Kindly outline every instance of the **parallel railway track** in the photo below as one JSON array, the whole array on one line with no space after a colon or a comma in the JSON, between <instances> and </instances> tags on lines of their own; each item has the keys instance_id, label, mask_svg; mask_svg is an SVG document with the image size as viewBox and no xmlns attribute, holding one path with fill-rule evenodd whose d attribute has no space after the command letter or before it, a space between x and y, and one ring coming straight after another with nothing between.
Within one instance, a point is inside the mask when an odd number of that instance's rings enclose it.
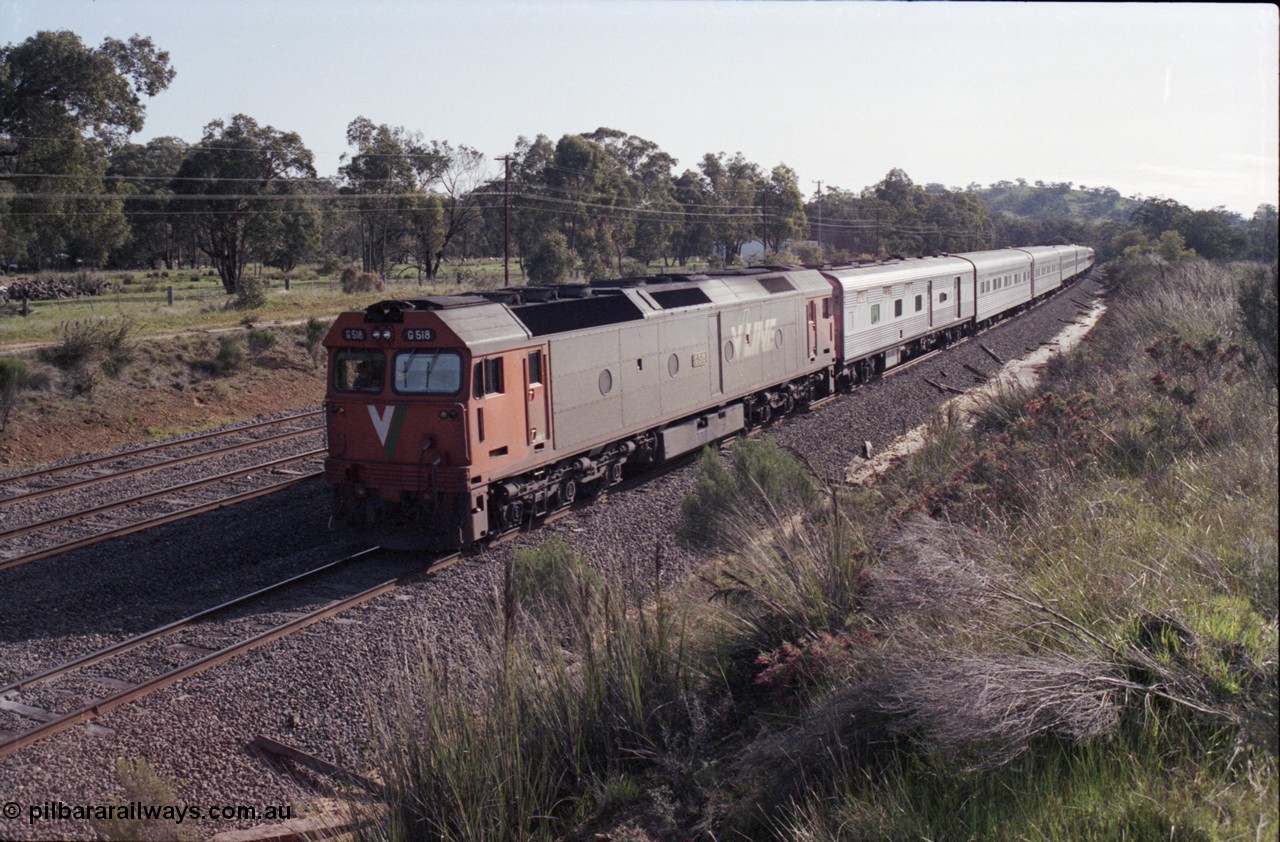
<instances>
[{"instance_id":1,"label":"parallel railway track","mask_svg":"<svg viewBox=\"0 0 1280 842\"><path fill-rule=\"evenodd\" d=\"M36 742L93 719L252 650L282 638L390 592L419 575L435 573L456 563L462 557L458 552L424 563L375 547L354 554L40 672L0 687L0 710L37 725L12 733L0 731L0 760ZM241 635L233 643L216 644L229 630L214 622L276 596L288 595L297 600L309 598L301 589L310 585L324 593L323 580L355 567L353 575L368 574L370 566L379 559L397 559L391 566L398 569L396 574L302 612L270 610L263 615L279 614L264 627L250 616L250 633ZM105 665L114 664L118 675L137 672L138 664L128 665L122 659L144 647L157 644L184 632L207 645L185 642L169 645L163 654L195 654L192 659L135 682L104 674L87 675L83 672L93 666L101 674ZM71 704L69 709L57 713L38 703L40 689L55 684L73 684L76 677L90 687L109 687L116 692ZM85 692L72 687L45 694L46 698L85 698ZM202 625L208 625L202 637L198 636ZM350 590L351 582L336 588Z\"/></svg>"},{"instance_id":2,"label":"parallel railway track","mask_svg":"<svg viewBox=\"0 0 1280 842\"><path fill-rule=\"evenodd\" d=\"M282 447L292 449L306 436L322 436L323 427L315 424L238 442L246 431L252 434L313 419L322 413L309 412L194 437L11 476L2 481L4 489L19 489L0 499L0 556L0 570L47 558L67 551L279 491L320 475L319 468L305 466L324 457L324 447L316 447L275 458L267 451ZM165 471L178 474L177 481L144 491L111 494L111 485L152 473L157 480ZM231 459L244 464L193 480L188 475L196 464ZM23 512L30 504L52 497L56 512ZM252 488L237 488L232 485L251 477ZM282 476L286 479L263 484L261 478ZM113 463L126 463L115 469L102 469ZM143 465L133 464L140 456L148 459Z\"/></svg>"}]
</instances>

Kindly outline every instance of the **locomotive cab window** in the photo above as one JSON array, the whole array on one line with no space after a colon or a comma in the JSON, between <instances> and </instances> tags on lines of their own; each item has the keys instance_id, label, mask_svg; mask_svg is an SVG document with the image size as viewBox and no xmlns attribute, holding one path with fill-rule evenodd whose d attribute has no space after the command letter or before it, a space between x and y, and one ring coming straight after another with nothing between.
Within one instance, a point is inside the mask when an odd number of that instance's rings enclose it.
<instances>
[{"instance_id":1,"label":"locomotive cab window","mask_svg":"<svg viewBox=\"0 0 1280 842\"><path fill-rule=\"evenodd\" d=\"M539 384L543 383L542 374L542 352L539 350L528 353L528 379L530 385Z\"/></svg>"},{"instance_id":2,"label":"locomotive cab window","mask_svg":"<svg viewBox=\"0 0 1280 842\"><path fill-rule=\"evenodd\" d=\"M500 356L476 362L473 370L474 397L482 398L487 395L500 394L504 392L503 381L503 360Z\"/></svg>"},{"instance_id":3,"label":"locomotive cab window","mask_svg":"<svg viewBox=\"0 0 1280 842\"><path fill-rule=\"evenodd\" d=\"M385 378L385 356L382 351L347 349L342 349L335 354L333 367L334 387L339 392L359 392L375 394L382 391Z\"/></svg>"},{"instance_id":4,"label":"locomotive cab window","mask_svg":"<svg viewBox=\"0 0 1280 842\"><path fill-rule=\"evenodd\" d=\"M396 354L394 359L393 378L393 390L401 394L424 394L447 395L456 394L461 386L462 374L462 355L452 351L431 351L415 350Z\"/></svg>"}]
</instances>

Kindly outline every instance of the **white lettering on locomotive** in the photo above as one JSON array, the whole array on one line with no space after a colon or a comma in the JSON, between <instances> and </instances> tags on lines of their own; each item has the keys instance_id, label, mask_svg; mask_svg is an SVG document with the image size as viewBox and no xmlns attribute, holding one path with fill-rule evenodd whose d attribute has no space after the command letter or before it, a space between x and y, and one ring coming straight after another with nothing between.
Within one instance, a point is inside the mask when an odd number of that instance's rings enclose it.
<instances>
[{"instance_id":1,"label":"white lettering on locomotive","mask_svg":"<svg viewBox=\"0 0 1280 842\"><path fill-rule=\"evenodd\" d=\"M744 359L774 350L775 346L773 342L765 341L766 337L771 337L776 329L777 321L776 317L730 327L730 338L733 343L736 357Z\"/></svg>"}]
</instances>

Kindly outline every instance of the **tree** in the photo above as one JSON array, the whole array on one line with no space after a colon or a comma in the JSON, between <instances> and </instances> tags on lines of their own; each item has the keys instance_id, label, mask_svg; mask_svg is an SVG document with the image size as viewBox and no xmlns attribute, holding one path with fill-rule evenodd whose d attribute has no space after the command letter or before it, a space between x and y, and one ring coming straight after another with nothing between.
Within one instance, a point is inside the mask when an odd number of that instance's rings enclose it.
<instances>
[{"instance_id":1,"label":"tree","mask_svg":"<svg viewBox=\"0 0 1280 842\"><path fill-rule=\"evenodd\" d=\"M179 219L171 213L172 180L177 173L188 151L187 143L175 137L162 137L151 140L146 145L126 144L111 154L107 177L115 192L123 196L123 208L129 234L125 242L112 251L109 263L118 266L143 266L173 268L177 258L180 240L178 236Z\"/></svg>"},{"instance_id":2,"label":"tree","mask_svg":"<svg viewBox=\"0 0 1280 842\"><path fill-rule=\"evenodd\" d=\"M1277 262L1277 244L1278 230L1277 209L1275 205L1263 204L1258 206L1249 223L1250 255L1256 259L1273 264Z\"/></svg>"},{"instance_id":3,"label":"tree","mask_svg":"<svg viewBox=\"0 0 1280 842\"><path fill-rule=\"evenodd\" d=\"M484 178L487 164L485 156L476 149L463 145L454 146L446 142L433 141L428 147L416 142L408 148L409 160L419 183L412 207L424 207L428 213L412 215L409 227L417 246L416 252L419 264L429 278L435 278L445 255L451 244L481 222L478 190Z\"/></svg>"},{"instance_id":4,"label":"tree","mask_svg":"<svg viewBox=\"0 0 1280 842\"><path fill-rule=\"evenodd\" d=\"M1175 221L1188 246L1201 256L1210 259L1224 259L1246 257L1248 250L1245 219L1221 206L1210 210L1193 211L1183 215Z\"/></svg>"},{"instance_id":5,"label":"tree","mask_svg":"<svg viewBox=\"0 0 1280 842\"><path fill-rule=\"evenodd\" d=\"M765 181L758 165L746 160L740 152L728 160L723 152L717 155L705 154L699 165L710 199L710 206L706 210L711 221L712 235L726 262L731 263L738 257L743 246L757 236L760 225L758 198Z\"/></svg>"},{"instance_id":6,"label":"tree","mask_svg":"<svg viewBox=\"0 0 1280 842\"><path fill-rule=\"evenodd\" d=\"M761 208L761 239L766 252L780 253L787 241L806 236L808 232L803 197L798 185L798 178L794 170L784 164L779 164L773 168L768 180L763 183L758 195Z\"/></svg>"},{"instance_id":7,"label":"tree","mask_svg":"<svg viewBox=\"0 0 1280 842\"><path fill-rule=\"evenodd\" d=\"M28 259L39 265L62 253L71 261L98 263L127 236L121 196L110 192L103 180L108 164L108 155L142 127L146 109L141 98L154 96L167 87L174 77L167 53L156 50L150 39L135 35L126 42L107 37L98 49L88 49L74 32L44 32L0 50L0 172L11 185L0 211L6 217L0 229L0 245L11 259Z\"/></svg>"},{"instance_id":8,"label":"tree","mask_svg":"<svg viewBox=\"0 0 1280 842\"><path fill-rule=\"evenodd\" d=\"M674 199L681 209L681 220L672 236L672 249L678 263L683 266L691 259L710 255L715 243L715 235L710 210L712 195L704 179L694 170L685 170L674 183Z\"/></svg>"},{"instance_id":9,"label":"tree","mask_svg":"<svg viewBox=\"0 0 1280 842\"><path fill-rule=\"evenodd\" d=\"M407 197L413 192L417 182L416 170L429 170L439 165L437 161L418 161L416 167L410 157L409 147L415 142L403 128L391 128L385 124L377 125L362 115L352 121L347 128L347 143L358 151L338 171L345 182L343 193L352 196L351 206L358 218L361 243L361 258L364 271L386 276L388 250L404 233L404 219Z\"/></svg>"},{"instance_id":10,"label":"tree","mask_svg":"<svg viewBox=\"0 0 1280 842\"><path fill-rule=\"evenodd\" d=\"M182 210L199 248L210 257L228 295L237 293L244 267L256 248L264 257L286 214L301 212L288 207L300 190L291 180L315 177L313 156L296 133L279 131L269 126L261 126L249 116L237 113L228 124L216 119L205 127L201 143L190 150L173 182L174 204Z\"/></svg>"},{"instance_id":11,"label":"tree","mask_svg":"<svg viewBox=\"0 0 1280 842\"><path fill-rule=\"evenodd\" d=\"M564 280L573 269L575 262L574 255L563 235L558 232L550 232L533 250L525 262L526 275L536 283L558 283Z\"/></svg>"}]
</instances>

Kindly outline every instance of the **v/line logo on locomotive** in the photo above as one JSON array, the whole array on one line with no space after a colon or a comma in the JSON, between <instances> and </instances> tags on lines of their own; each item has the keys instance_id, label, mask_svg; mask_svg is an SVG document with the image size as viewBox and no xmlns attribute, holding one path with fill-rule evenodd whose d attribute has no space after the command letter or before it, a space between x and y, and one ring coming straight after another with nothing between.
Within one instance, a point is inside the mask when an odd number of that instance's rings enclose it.
<instances>
[{"instance_id":1,"label":"v/line logo on locomotive","mask_svg":"<svg viewBox=\"0 0 1280 842\"><path fill-rule=\"evenodd\" d=\"M730 339L726 346L726 357L730 359L739 358L744 359L781 349L783 345L782 332L777 326L778 318L770 318L730 327Z\"/></svg>"},{"instance_id":2,"label":"v/line logo on locomotive","mask_svg":"<svg viewBox=\"0 0 1280 842\"><path fill-rule=\"evenodd\" d=\"M388 460L394 455L398 440L400 431L403 425L406 409L405 405L389 405L380 410L370 403L367 409L375 431L381 444L386 449Z\"/></svg>"}]
</instances>

